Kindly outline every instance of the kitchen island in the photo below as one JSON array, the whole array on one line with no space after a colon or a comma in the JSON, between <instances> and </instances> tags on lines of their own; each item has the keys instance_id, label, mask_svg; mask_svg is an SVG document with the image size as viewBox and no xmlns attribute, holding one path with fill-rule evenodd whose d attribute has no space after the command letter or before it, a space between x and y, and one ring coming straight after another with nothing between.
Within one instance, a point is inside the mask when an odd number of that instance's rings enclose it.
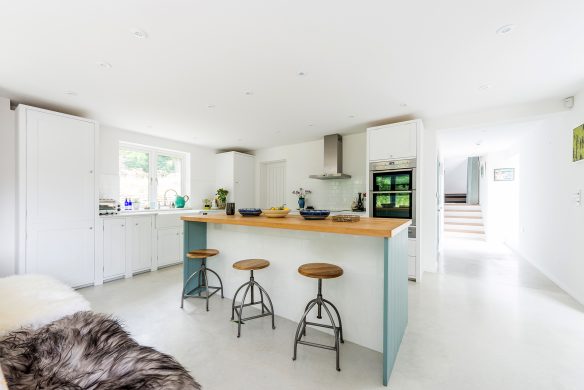
<instances>
[{"instance_id":1,"label":"kitchen island","mask_svg":"<svg viewBox=\"0 0 584 390\"><path fill-rule=\"evenodd\" d=\"M217 248L221 254L208 260L208 266L218 272L223 279L225 297L232 297L235 291L249 276L232 268L232 262L249 258L265 258L271 262L271 266L257 273L256 278L271 295L276 315L299 322L306 303L317 295L314 281L299 275L297 269L301 264L309 262L329 262L342 267L345 272L341 278L324 282L324 295L338 307L343 321L344 339L378 351L383 355L382 375L383 384L387 385L408 322L407 297L407 249L409 220L364 218L357 222L335 222L329 219L318 221L308 221L299 216L280 218L229 216L222 214L208 215L185 215L180 218L184 221L184 251L207 248ZM184 258L184 280L200 267L200 261ZM196 280L192 280L186 291L193 291L198 287ZM291 346L294 335L290 335ZM210 284L215 284L211 277Z\"/></svg>"}]
</instances>

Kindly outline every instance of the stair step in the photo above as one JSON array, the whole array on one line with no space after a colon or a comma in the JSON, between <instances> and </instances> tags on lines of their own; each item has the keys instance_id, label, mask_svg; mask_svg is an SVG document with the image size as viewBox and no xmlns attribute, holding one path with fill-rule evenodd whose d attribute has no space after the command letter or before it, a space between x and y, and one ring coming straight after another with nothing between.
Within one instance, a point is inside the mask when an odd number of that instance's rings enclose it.
<instances>
[{"instance_id":1,"label":"stair step","mask_svg":"<svg viewBox=\"0 0 584 390\"><path fill-rule=\"evenodd\" d=\"M460 215L452 215L446 216L446 212L445 214L445 218L460 219L466 219L481 220L483 216L479 215L466 215L468 214Z\"/></svg>"},{"instance_id":2,"label":"stair step","mask_svg":"<svg viewBox=\"0 0 584 390\"><path fill-rule=\"evenodd\" d=\"M476 222L456 221L446 221L445 219L445 225L465 226L478 226L483 227L483 223L481 222Z\"/></svg>"},{"instance_id":3,"label":"stair step","mask_svg":"<svg viewBox=\"0 0 584 390\"><path fill-rule=\"evenodd\" d=\"M443 237L449 238L453 238L469 240L485 241L487 237L483 234L471 234L463 233L449 232L445 232Z\"/></svg>"},{"instance_id":4,"label":"stair step","mask_svg":"<svg viewBox=\"0 0 584 390\"><path fill-rule=\"evenodd\" d=\"M457 233L476 234L480 234L484 235L484 230L473 230L469 229L451 228L447 228L445 225L445 232Z\"/></svg>"},{"instance_id":5,"label":"stair step","mask_svg":"<svg viewBox=\"0 0 584 390\"><path fill-rule=\"evenodd\" d=\"M445 204L444 210L448 211L452 211L473 212L478 212L482 211L480 206L461 204L457 205L458 204Z\"/></svg>"},{"instance_id":6,"label":"stair step","mask_svg":"<svg viewBox=\"0 0 584 390\"><path fill-rule=\"evenodd\" d=\"M444 213L444 218L465 218L478 219L482 219L482 213L480 212L472 212L474 213L466 212L452 211L448 211Z\"/></svg>"}]
</instances>

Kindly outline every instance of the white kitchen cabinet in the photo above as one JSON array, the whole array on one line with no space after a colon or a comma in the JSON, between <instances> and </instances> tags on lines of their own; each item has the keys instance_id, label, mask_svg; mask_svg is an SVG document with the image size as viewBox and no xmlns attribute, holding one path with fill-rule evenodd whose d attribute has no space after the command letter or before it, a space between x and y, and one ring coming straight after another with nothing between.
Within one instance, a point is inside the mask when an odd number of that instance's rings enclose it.
<instances>
[{"instance_id":1,"label":"white kitchen cabinet","mask_svg":"<svg viewBox=\"0 0 584 390\"><path fill-rule=\"evenodd\" d=\"M157 234L157 253L158 267L162 267L183 262L183 251L183 226L180 227L170 227L158 229Z\"/></svg>"},{"instance_id":2,"label":"white kitchen cabinet","mask_svg":"<svg viewBox=\"0 0 584 390\"><path fill-rule=\"evenodd\" d=\"M103 277L105 280L117 278L125 276L127 264L127 255L126 218L112 218L103 220Z\"/></svg>"},{"instance_id":3,"label":"white kitchen cabinet","mask_svg":"<svg viewBox=\"0 0 584 390\"><path fill-rule=\"evenodd\" d=\"M228 202L236 202L236 208L249 208L254 207L255 203L254 191L255 187L255 156L237 152L224 152L216 155L216 162L215 167L216 175L216 188L224 188L229 191L228 198Z\"/></svg>"},{"instance_id":4,"label":"white kitchen cabinet","mask_svg":"<svg viewBox=\"0 0 584 390\"><path fill-rule=\"evenodd\" d=\"M98 136L98 124L94 121L23 105L17 107L18 149L18 273L37 273L50 275L74 287L88 285L94 283L95 246L95 231L97 212L96 171L96 151Z\"/></svg>"},{"instance_id":5,"label":"white kitchen cabinet","mask_svg":"<svg viewBox=\"0 0 584 390\"><path fill-rule=\"evenodd\" d=\"M139 216L130 216L126 217L120 216L102 218L102 233L100 242L102 243L101 262L103 265L103 280L109 280L121 277L130 277L135 273L151 270L153 259L153 216L149 215Z\"/></svg>"},{"instance_id":6,"label":"white kitchen cabinet","mask_svg":"<svg viewBox=\"0 0 584 390\"><path fill-rule=\"evenodd\" d=\"M133 273L141 272L149 270L152 268L152 237L153 225L151 216L135 216L128 219L130 242L130 256Z\"/></svg>"},{"instance_id":7,"label":"white kitchen cabinet","mask_svg":"<svg viewBox=\"0 0 584 390\"><path fill-rule=\"evenodd\" d=\"M418 121L411 121L401 123L393 124L371 128L367 129L368 147L368 161L389 160L415 158L417 154L417 139Z\"/></svg>"}]
</instances>

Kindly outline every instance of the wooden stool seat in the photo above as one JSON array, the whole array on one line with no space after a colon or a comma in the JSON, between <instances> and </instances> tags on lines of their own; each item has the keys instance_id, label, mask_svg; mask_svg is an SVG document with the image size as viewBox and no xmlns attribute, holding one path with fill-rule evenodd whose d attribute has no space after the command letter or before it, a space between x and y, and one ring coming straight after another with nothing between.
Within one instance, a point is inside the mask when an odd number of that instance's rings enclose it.
<instances>
[{"instance_id":1,"label":"wooden stool seat","mask_svg":"<svg viewBox=\"0 0 584 390\"><path fill-rule=\"evenodd\" d=\"M326 263L308 263L302 265L298 268L298 272L302 275L308 277L320 279L328 279L340 277L343 273L343 269L340 267L332 264Z\"/></svg>"},{"instance_id":2,"label":"wooden stool seat","mask_svg":"<svg viewBox=\"0 0 584 390\"><path fill-rule=\"evenodd\" d=\"M200 249L198 250L190 251L186 254L187 258L196 259L201 259L211 257L216 255L219 254L219 251L215 249Z\"/></svg>"},{"instance_id":3,"label":"wooden stool seat","mask_svg":"<svg viewBox=\"0 0 584 390\"><path fill-rule=\"evenodd\" d=\"M233 268L240 270L256 270L263 269L269 266L270 262L266 260L262 259L248 259L244 260L238 261L233 264Z\"/></svg>"}]
</instances>

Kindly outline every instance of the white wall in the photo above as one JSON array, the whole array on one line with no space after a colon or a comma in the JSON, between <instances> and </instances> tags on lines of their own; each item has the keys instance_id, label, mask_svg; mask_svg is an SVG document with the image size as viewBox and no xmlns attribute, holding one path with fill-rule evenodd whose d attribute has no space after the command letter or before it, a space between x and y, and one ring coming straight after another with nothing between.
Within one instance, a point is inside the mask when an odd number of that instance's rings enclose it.
<instances>
[{"instance_id":1,"label":"white wall","mask_svg":"<svg viewBox=\"0 0 584 390\"><path fill-rule=\"evenodd\" d=\"M16 141L15 112L10 110L10 102L7 98L0 97L0 216L0 277L15 273L15 236L16 216L15 212L16 208Z\"/></svg>"},{"instance_id":2,"label":"white wall","mask_svg":"<svg viewBox=\"0 0 584 390\"><path fill-rule=\"evenodd\" d=\"M520 223L516 248L518 252L567 292L584 304L584 205L577 206L573 193L584 189L584 161L572 162L572 129L584 122L584 90L575 97L575 106L570 112L547 119L538 127L524 137L518 146L520 173L519 204L519 217Z\"/></svg>"},{"instance_id":3,"label":"white wall","mask_svg":"<svg viewBox=\"0 0 584 390\"><path fill-rule=\"evenodd\" d=\"M480 199L487 240L494 242L503 242L513 247L517 245L517 237L519 218L519 191L521 180L521 170L519 164L519 155L516 146L515 146L506 151L491 153L481 158L481 164L485 164L486 167L485 176L481 178L480 185ZM494 170L499 168L515 168L515 181L494 181Z\"/></svg>"},{"instance_id":4,"label":"white wall","mask_svg":"<svg viewBox=\"0 0 584 390\"><path fill-rule=\"evenodd\" d=\"M212 198L215 193L215 151L211 149L151 136L103 125L100 128L100 152L99 156L100 166L100 196L112 197L118 200L119 192L118 178L119 160L119 142L126 142L184 152L190 154L190 171L191 179L187 186L187 194L190 198L191 208L202 208L202 199L207 198Z\"/></svg>"},{"instance_id":5,"label":"white wall","mask_svg":"<svg viewBox=\"0 0 584 390\"><path fill-rule=\"evenodd\" d=\"M351 175L351 179L345 180L326 180L310 179L308 175L323 173L323 139L315 141L262 149L255 151L256 161L256 205L260 205L260 170L261 163L273 161L286 160L286 204L291 208L298 208L297 197L291 192L300 187L313 191L312 195L307 195L307 204L320 209L350 209L351 203L356 197L358 192L366 192L365 184L366 166L365 160L366 146L366 135L365 132L343 136L343 173Z\"/></svg>"},{"instance_id":6,"label":"white wall","mask_svg":"<svg viewBox=\"0 0 584 390\"><path fill-rule=\"evenodd\" d=\"M467 157L453 157L451 158L445 158L444 163L444 188L445 194L467 194Z\"/></svg>"}]
</instances>

